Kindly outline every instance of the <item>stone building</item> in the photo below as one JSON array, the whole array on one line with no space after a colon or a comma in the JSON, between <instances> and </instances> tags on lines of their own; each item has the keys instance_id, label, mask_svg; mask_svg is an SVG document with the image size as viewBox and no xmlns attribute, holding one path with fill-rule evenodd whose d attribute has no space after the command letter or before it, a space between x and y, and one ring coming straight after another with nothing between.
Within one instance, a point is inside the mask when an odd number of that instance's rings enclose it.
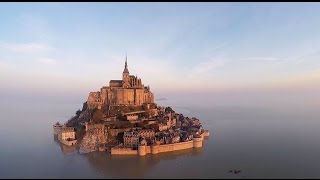
<instances>
[{"instance_id":1,"label":"stone building","mask_svg":"<svg viewBox=\"0 0 320 180\"><path fill-rule=\"evenodd\" d=\"M168 125L164 123L153 123L155 124L150 124L150 127L156 130L157 131L161 131L159 132L164 131L165 131L169 129Z\"/></svg>"},{"instance_id":2,"label":"stone building","mask_svg":"<svg viewBox=\"0 0 320 180\"><path fill-rule=\"evenodd\" d=\"M137 147L139 142L139 136L137 131L132 131L128 132L124 132L123 141L124 139L124 146L127 147Z\"/></svg>"},{"instance_id":3,"label":"stone building","mask_svg":"<svg viewBox=\"0 0 320 180\"><path fill-rule=\"evenodd\" d=\"M59 134L62 129L63 126L58 122L53 125L54 134L57 135Z\"/></svg>"},{"instance_id":4,"label":"stone building","mask_svg":"<svg viewBox=\"0 0 320 180\"><path fill-rule=\"evenodd\" d=\"M131 114L133 115L127 115L127 120L130 121L134 121L138 120L138 115L137 115Z\"/></svg>"},{"instance_id":5,"label":"stone building","mask_svg":"<svg viewBox=\"0 0 320 180\"><path fill-rule=\"evenodd\" d=\"M89 109L97 108L100 109L104 105L141 105L145 103L154 103L154 95L150 90L149 86L144 86L141 79L136 76L130 75L127 64L127 58L126 58L124 70L122 74L122 80L110 80L109 86L104 86L97 92L90 92L87 100L87 104Z\"/></svg>"},{"instance_id":6,"label":"stone building","mask_svg":"<svg viewBox=\"0 0 320 180\"><path fill-rule=\"evenodd\" d=\"M174 126L176 126L176 121L177 121L175 117L175 114L171 112L169 112L165 114L165 119L164 117L167 126L169 127L167 128L170 128Z\"/></svg>"},{"instance_id":7,"label":"stone building","mask_svg":"<svg viewBox=\"0 0 320 180\"><path fill-rule=\"evenodd\" d=\"M139 139L145 139L143 140L150 139L154 139L155 135L155 132L151 129L140 129L138 130L131 131L127 132L124 132L123 141L124 139L124 146L127 147L137 147L137 146L139 143Z\"/></svg>"},{"instance_id":8,"label":"stone building","mask_svg":"<svg viewBox=\"0 0 320 180\"><path fill-rule=\"evenodd\" d=\"M153 139L155 136L155 134L154 130L150 129L141 129L143 130L139 130L138 133L139 137L140 137L147 139Z\"/></svg>"},{"instance_id":9,"label":"stone building","mask_svg":"<svg viewBox=\"0 0 320 180\"><path fill-rule=\"evenodd\" d=\"M64 141L68 141L75 140L76 138L75 133L75 129L72 127L64 127L61 129L61 133L60 131L58 138Z\"/></svg>"}]
</instances>

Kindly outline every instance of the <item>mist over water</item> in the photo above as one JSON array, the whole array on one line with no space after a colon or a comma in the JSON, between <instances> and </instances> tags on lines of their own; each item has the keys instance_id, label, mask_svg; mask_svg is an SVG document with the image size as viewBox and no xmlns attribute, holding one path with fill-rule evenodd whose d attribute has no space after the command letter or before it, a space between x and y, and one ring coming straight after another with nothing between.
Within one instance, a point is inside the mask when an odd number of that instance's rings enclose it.
<instances>
[{"instance_id":1,"label":"mist over water","mask_svg":"<svg viewBox=\"0 0 320 180\"><path fill-rule=\"evenodd\" d=\"M62 122L73 116L76 110L82 107L85 97L65 96L40 96L36 99L30 95L10 98L3 96L0 105L0 144L0 178L138 178L319 178L318 169L320 165L320 158L318 154L320 150L320 114L318 106L320 95L316 92L255 92L243 93L180 94L161 94L155 98L166 98L156 103L160 105L170 106L177 112L182 113L186 116L200 118L204 128L210 130L210 137L204 141L204 146L199 149L192 149L143 157L133 156L114 156L101 152L92 153L83 155L78 153L71 148L60 144L54 139L52 125L57 121ZM228 172L235 169L243 170L238 174L233 174Z\"/></svg>"}]
</instances>

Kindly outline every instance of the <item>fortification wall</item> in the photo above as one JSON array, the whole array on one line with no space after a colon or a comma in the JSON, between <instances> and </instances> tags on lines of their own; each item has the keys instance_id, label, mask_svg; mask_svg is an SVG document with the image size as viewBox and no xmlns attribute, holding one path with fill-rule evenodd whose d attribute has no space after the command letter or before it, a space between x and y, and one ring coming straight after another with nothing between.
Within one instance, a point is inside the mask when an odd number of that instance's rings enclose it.
<instances>
[{"instance_id":1,"label":"fortification wall","mask_svg":"<svg viewBox=\"0 0 320 180\"><path fill-rule=\"evenodd\" d=\"M138 150L133 150L130 148L121 148L113 147L115 148L111 148L111 154L114 155L136 155L138 154Z\"/></svg>"},{"instance_id":2,"label":"fortification wall","mask_svg":"<svg viewBox=\"0 0 320 180\"><path fill-rule=\"evenodd\" d=\"M145 148L147 154L151 153L151 146L146 146L146 150Z\"/></svg>"},{"instance_id":3,"label":"fortification wall","mask_svg":"<svg viewBox=\"0 0 320 180\"><path fill-rule=\"evenodd\" d=\"M193 141L188 141L186 142L175 143L173 144L159 145L158 149L158 153L167 152L173 151L186 149L193 148Z\"/></svg>"},{"instance_id":4,"label":"fortification wall","mask_svg":"<svg viewBox=\"0 0 320 180\"><path fill-rule=\"evenodd\" d=\"M194 139L190 141L177 143L171 144L160 145L146 146L139 146L138 150L133 150L130 148L111 148L111 154L126 155L131 155L135 154L141 156L143 156L147 154L156 154L165 152L169 152L186 149L193 148L197 148L202 147L202 143L203 139L201 138L194 138Z\"/></svg>"}]
</instances>

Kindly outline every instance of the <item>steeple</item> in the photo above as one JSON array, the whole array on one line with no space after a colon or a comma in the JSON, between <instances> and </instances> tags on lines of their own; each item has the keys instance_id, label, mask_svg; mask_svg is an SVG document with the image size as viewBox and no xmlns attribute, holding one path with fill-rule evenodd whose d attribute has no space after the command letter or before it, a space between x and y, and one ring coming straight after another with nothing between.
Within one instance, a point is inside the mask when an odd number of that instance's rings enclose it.
<instances>
[{"instance_id":1,"label":"steeple","mask_svg":"<svg viewBox=\"0 0 320 180\"><path fill-rule=\"evenodd\" d=\"M125 67L123 73L128 73L129 75L129 72L127 66L127 56L126 54Z\"/></svg>"}]
</instances>

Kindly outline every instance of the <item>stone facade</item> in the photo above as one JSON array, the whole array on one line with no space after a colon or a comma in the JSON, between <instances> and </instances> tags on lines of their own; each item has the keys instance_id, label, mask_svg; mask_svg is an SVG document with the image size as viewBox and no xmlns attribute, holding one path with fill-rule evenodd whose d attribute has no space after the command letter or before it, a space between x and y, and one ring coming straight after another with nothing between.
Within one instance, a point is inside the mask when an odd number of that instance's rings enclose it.
<instances>
[{"instance_id":1,"label":"stone facade","mask_svg":"<svg viewBox=\"0 0 320 180\"><path fill-rule=\"evenodd\" d=\"M75 131L73 127L63 127L60 133L59 134L59 139L64 140L74 140L76 139L75 135Z\"/></svg>"},{"instance_id":2,"label":"stone facade","mask_svg":"<svg viewBox=\"0 0 320 180\"><path fill-rule=\"evenodd\" d=\"M136 131L134 131L124 132L123 140L124 142L124 146L127 147L137 147L139 143L139 138L148 139L153 139L155 136L155 132L151 129L140 129Z\"/></svg>"},{"instance_id":3,"label":"stone facade","mask_svg":"<svg viewBox=\"0 0 320 180\"><path fill-rule=\"evenodd\" d=\"M154 123L156 124L152 124L149 126L153 128L157 131L161 131L159 132L164 131L165 131L169 129L169 126L167 124L161 123Z\"/></svg>"},{"instance_id":4,"label":"stone facade","mask_svg":"<svg viewBox=\"0 0 320 180\"><path fill-rule=\"evenodd\" d=\"M56 135L58 135L61 131L63 126L58 122L57 123L53 125L54 133Z\"/></svg>"},{"instance_id":5,"label":"stone facade","mask_svg":"<svg viewBox=\"0 0 320 180\"><path fill-rule=\"evenodd\" d=\"M152 154L156 154L160 153L169 152L187 149L192 148L198 148L202 147L203 143L203 139L201 138L193 138L195 139L185 142L181 142L172 144L160 145L154 145L148 146L142 145L144 146L138 146L138 150L133 150L130 148L121 148L117 147L111 148L111 154L124 155L130 155L128 154L143 156L150 153Z\"/></svg>"},{"instance_id":6,"label":"stone facade","mask_svg":"<svg viewBox=\"0 0 320 180\"><path fill-rule=\"evenodd\" d=\"M144 130L139 130L138 133L139 136L143 138L149 139L153 139L155 136L155 132L151 129L142 129Z\"/></svg>"},{"instance_id":7,"label":"stone facade","mask_svg":"<svg viewBox=\"0 0 320 180\"><path fill-rule=\"evenodd\" d=\"M77 143L76 137L76 133L74 128L72 127L62 127L60 132L58 134L58 138L60 142L64 144L69 146L74 145Z\"/></svg>"},{"instance_id":8,"label":"stone facade","mask_svg":"<svg viewBox=\"0 0 320 180\"><path fill-rule=\"evenodd\" d=\"M104 86L97 92L90 92L87 101L88 108L91 109L97 108L100 109L104 105L140 105L145 104L154 103L154 96L149 87L144 86L141 79L136 76L130 75L128 70L127 63L126 59L124 70L122 76L122 80L110 80L109 86Z\"/></svg>"},{"instance_id":9,"label":"stone facade","mask_svg":"<svg viewBox=\"0 0 320 180\"><path fill-rule=\"evenodd\" d=\"M127 120L129 121L133 121L138 120L138 115L127 115Z\"/></svg>"},{"instance_id":10,"label":"stone facade","mask_svg":"<svg viewBox=\"0 0 320 180\"><path fill-rule=\"evenodd\" d=\"M139 137L138 132L134 131L129 131L131 132L124 132L123 141L124 139L124 146L127 147L137 147L139 142Z\"/></svg>"}]
</instances>

